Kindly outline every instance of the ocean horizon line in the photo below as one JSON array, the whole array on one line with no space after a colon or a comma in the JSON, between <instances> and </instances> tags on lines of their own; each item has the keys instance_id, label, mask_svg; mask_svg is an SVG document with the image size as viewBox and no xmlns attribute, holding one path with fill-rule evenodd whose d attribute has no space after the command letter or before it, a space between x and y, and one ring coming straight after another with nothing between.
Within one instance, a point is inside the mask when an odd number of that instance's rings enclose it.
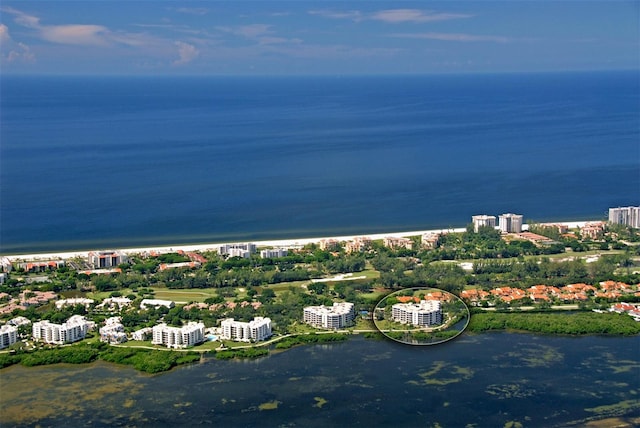
<instances>
[{"instance_id":1,"label":"ocean horizon line","mask_svg":"<svg viewBox=\"0 0 640 428\"><path fill-rule=\"evenodd\" d=\"M70 250L66 251L8 254L0 253L0 257L7 258L12 261L21 260L69 259L79 257L87 257L90 251L120 251L126 254L135 254L155 252L162 253L181 251L216 251L221 246L240 243L250 243L255 244L257 248L277 247L288 248L302 247L311 243L317 243L323 240L347 241L362 237L374 240L382 239L386 237L403 237L418 236L431 233L459 233L465 231L466 227L445 228L410 231L400 231L369 234L365 233L348 235L299 238L256 240L247 239L222 242L196 243L180 243L150 246L146 247L97 247L90 250ZM546 222L542 224L562 224L571 228L582 227L587 223L604 221L594 219L590 220ZM527 230L530 224L523 224L523 230Z\"/></svg>"}]
</instances>

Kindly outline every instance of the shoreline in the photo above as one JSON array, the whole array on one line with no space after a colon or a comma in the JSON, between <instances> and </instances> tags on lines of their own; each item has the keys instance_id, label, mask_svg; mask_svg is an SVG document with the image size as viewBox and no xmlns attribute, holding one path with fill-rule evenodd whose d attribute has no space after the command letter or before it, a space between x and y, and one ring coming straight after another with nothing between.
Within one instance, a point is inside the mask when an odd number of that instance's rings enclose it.
<instances>
[{"instance_id":1,"label":"shoreline","mask_svg":"<svg viewBox=\"0 0 640 428\"><path fill-rule=\"evenodd\" d=\"M202 244L170 244L159 246L127 248L96 248L92 250L85 250L53 252L7 254L0 254L0 258L7 258L11 261L62 260L80 257L87 258L90 251L111 250L120 251L128 255L149 252L168 253L180 250L185 251L217 251L219 247L224 245L250 242L259 248L268 247L297 248L312 243L317 243L323 240L349 241L359 237L366 237L376 241L388 237L403 237L418 236L431 233L458 233L466 231L466 227L435 229L427 230L350 235L322 237L300 238L254 241L250 240L229 242L214 242ZM549 224L562 224L571 228L582 227L587 223L597 222L603 220L585 220L583 221L557 221ZM528 224L523 224L523 231L528 230Z\"/></svg>"}]
</instances>

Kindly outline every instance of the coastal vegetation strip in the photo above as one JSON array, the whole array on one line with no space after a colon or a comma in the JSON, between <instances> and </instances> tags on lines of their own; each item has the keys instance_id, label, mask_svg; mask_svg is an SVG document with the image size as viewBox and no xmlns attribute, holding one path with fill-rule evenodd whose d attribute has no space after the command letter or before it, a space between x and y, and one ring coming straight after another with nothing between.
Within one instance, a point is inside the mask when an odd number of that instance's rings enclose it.
<instances>
[{"instance_id":1,"label":"coastal vegetation strip","mask_svg":"<svg viewBox=\"0 0 640 428\"><path fill-rule=\"evenodd\" d=\"M635 321L630 317L624 314L585 312L563 312L523 313L511 312L507 313L501 312L485 312L473 314L467 328L468 332L479 332L508 330L523 331L547 334L582 335L598 334L607 335L633 335L640 334L640 323Z\"/></svg>"},{"instance_id":2,"label":"coastal vegetation strip","mask_svg":"<svg viewBox=\"0 0 640 428\"><path fill-rule=\"evenodd\" d=\"M201 358L198 352L188 352L164 351L123 347L115 347L99 342L83 342L76 345L45 349L41 349L36 351L0 354L0 369L15 364L21 364L27 367L62 363L73 364L85 364L99 360L131 366L137 370L148 373L157 373L166 371L179 365L195 362Z\"/></svg>"}]
</instances>

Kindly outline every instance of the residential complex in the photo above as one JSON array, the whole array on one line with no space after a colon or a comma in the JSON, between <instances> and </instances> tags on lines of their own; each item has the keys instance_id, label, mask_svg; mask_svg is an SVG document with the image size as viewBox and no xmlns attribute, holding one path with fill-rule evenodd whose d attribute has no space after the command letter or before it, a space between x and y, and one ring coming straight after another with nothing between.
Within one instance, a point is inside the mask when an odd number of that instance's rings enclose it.
<instances>
[{"instance_id":1,"label":"residential complex","mask_svg":"<svg viewBox=\"0 0 640 428\"><path fill-rule=\"evenodd\" d=\"M93 251L88 253L88 261L94 268L99 269L103 268L116 267L121 264L127 261L128 259L126 255L120 251L110 250L112 251Z\"/></svg>"},{"instance_id":2,"label":"residential complex","mask_svg":"<svg viewBox=\"0 0 640 428\"><path fill-rule=\"evenodd\" d=\"M222 321L221 325L222 331L222 338L224 339L238 341L261 341L266 339L272 335L271 322L270 318L259 317L255 317L251 322L244 322L236 321L232 318L229 318Z\"/></svg>"},{"instance_id":3,"label":"residential complex","mask_svg":"<svg viewBox=\"0 0 640 428\"><path fill-rule=\"evenodd\" d=\"M94 299L80 298L71 298L69 299L62 299L55 301L55 305L57 309L61 309L66 306L82 305L86 307L84 308L88 308L94 303Z\"/></svg>"},{"instance_id":4,"label":"residential complex","mask_svg":"<svg viewBox=\"0 0 640 428\"><path fill-rule=\"evenodd\" d=\"M396 237L384 237L383 240L383 245L388 248L393 249L412 249L413 244L412 240L408 238Z\"/></svg>"},{"instance_id":5,"label":"residential complex","mask_svg":"<svg viewBox=\"0 0 640 428\"><path fill-rule=\"evenodd\" d=\"M590 222L592 223L587 223L580 229L580 233L583 238L598 239L602 238L605 232L605 226L606 226L604 222Z\"/></svg>"},{"instance_id":6,"label":"residential complex","mask_svg":"<svg viewBox=\"0 0 640 428\"><path fill-rule=\"evenodd\" d=\"M121 322L121 317L112 317L105 320L105 325L99 329L100 337L100 341L114 344L121 343L127 341L127 337L124 331L124 327Z\"/></svg>"},{"instance_id":7,"label":"residential complex","mask_svg":"<svg viewBox=\"0 0 640 428\"><path fill-rule=\"evenodd\" d=\"M423 247L429 249L433 249L437 248L440 238L441 234L439 233L426 233L422 235L421 239L421 243Z\"/></svg>"},{"instance_id":8,"label":"residential complex","mask_svg":"<svg viewBox=\"0 0 640 428\"><path fill-rule=\"evenodd\" d=\"M633 227L634 228L640 228L640 206L630 206L628 207L624 207L610 208L608 218L611 223L617 224L621 224Z\"/></svg>"},{"instance_id":9,"label":"residential complex","mask_svg":"<svg viewBox=\"0 0 640 428\"><path fill-rule=\"evenodd\" d=\"M55 324L45 320L33 323L32 332L34 340L39 340L46 343L59 344L72 343L84 339L90 327L90 323L83 316L77 315L73 315L69 320L62 324Z\"/></svg>"},{"instance_id":10,"label":"residential complex","mask_svg":"<svg viewBox=\"0 0 640 428\"><path fill-rule=\"evenodd\" d=\"M436 300L422 300L417 303L397 303L392 306L392 320L405 324L411 324L420 327L438 325L442 323L442 310L440 301Z\"/></svg>"},{"instance_id":11,"label":"residential complex","mask_svg":"<svg viewBox=\"0 0 640 428\"><path fill-rule=\"evenodd\" d=\"M18 338L18 329L16 326L8 325L3 325L0 329L0 349L5 348L17 342Z\"/></svg>"},{"instance_id":12,"label":"residential complex","mask_svg":"<svg viewBox=\"0 0 640 428\"><path fill-rule=\"evenodd\" d=\"M288 250L284 248L277 248L273 249L266 249L261 251L260 254L261 258L273 258L286 257L288 254Z\"/></svg>"},{"instance_id":13,"label":"residential complex","mask_svg":"<svg viewBox=\"0 0 640 428\"><path fill-rule=\"evenodd\" d=\"M146 309L149 307L157 308L161 306L162 306L166 307L170 309L174 307L175 307L175 303L173 301L154 299L143 299L140 303L140 309Z\"/></svg>"},{"instance_id":14,"label":"residential complex","mask_svg":"<svg viewBox=\"0 0 640 428\"><path fill-rule=\"evenodd\" d=\"M189 322L188 324L182 327L174 327L168 326L164 323L157 325L152 328L153 339L151 344L164 345L170 348L183 348L195 345L204 341L204 324L200 322Z\"/></svg>"},{"instance_id":15,"label":"residential complex","mask_svg":"<svg viewBox=\"0 0 640 428\"><path fill-rule=\"evenodd\" d=\"M219 247L218 251L220 255L232 257L239 257L248 258L251 254L256 252L256 245L252 243L240 243L236 244L226 244Z\"/></svg>"},{"instance_id":16,"label":"residential complex","mask_svg":"<svg viewBox=\"0 0 640 428\"><path fill-rule=\"evenodd\" d=\"M361 252L366 249L370 248L372 241L370 238L364 237L357 237L352 240L345 243L345 250L348 254L356 252Z\"/></svg>"},{"instance_id":17,"label":"residential complex","mask_svg":"<svg viewBox=\"0 0 640 428\"><path fill-rule=\"evenodd\" d=\"M504 233L518 233L522 232L523 216L521 215L511 213L507 213L499 216L499 229Z\"/></svg>"},{"instance_id":18,"label":"residential complex","mask_svg":"<svg viewBox=\"0 0 640 428\"><path fill-rule=\"evenodd\" d=\"M340 329L348 326L353 322L355 315L354 304L347 302L339 302L330 307L322 306L313 306L305 307L303 312L304 322L313 326L329 329Z\"/></svg>"},{"instance_id":19,"label":"residential complex","mask_svg":"<svg viewBox=\"0 0 640 428\"><path fill-rule=\"evenodd\" d=\"M472 218L473 227L475 232L478 232L480 227L490 227L495 228L496 224L496 217L489 215L473 215Z\"/></svg>"}]
</instances>

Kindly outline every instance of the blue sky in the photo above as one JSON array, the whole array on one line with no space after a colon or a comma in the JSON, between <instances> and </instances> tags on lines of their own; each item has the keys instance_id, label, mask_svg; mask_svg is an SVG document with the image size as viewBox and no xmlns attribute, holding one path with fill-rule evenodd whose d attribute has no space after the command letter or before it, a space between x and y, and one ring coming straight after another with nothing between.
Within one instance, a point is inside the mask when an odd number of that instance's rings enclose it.
<instances>
[{"instance_id":1,"label":"blue sky","mask_svg":"<svg viewBox=\"0 0 640 428\"><path fill-rule=\"evenodd\" d=\"M420 1L197 1L17 1L3 0L0 6L0 49L2 74L81 74L342 74L445 73L628 69L640 69L640 1L454 1L442 2Z\"/></svg>"}]
</instances>

